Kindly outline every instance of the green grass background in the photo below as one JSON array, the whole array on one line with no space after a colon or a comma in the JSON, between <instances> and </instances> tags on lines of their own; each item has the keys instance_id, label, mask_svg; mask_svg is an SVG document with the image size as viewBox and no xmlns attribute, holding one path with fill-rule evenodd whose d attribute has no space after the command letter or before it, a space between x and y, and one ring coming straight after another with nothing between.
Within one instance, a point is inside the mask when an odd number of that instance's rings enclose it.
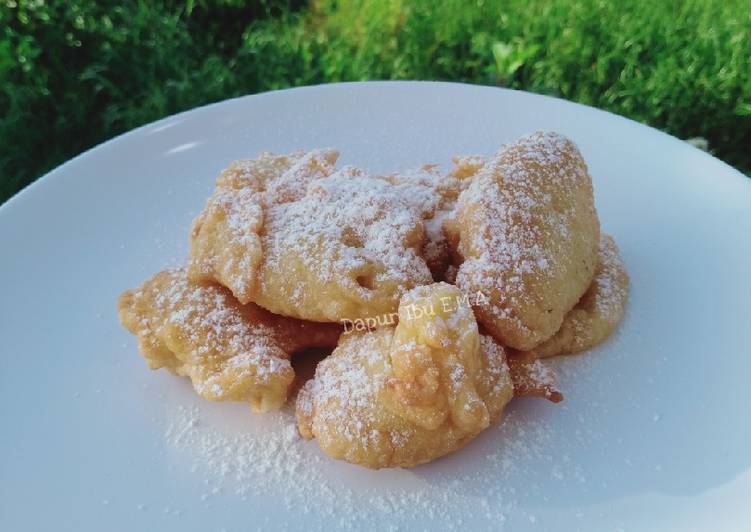
<instances>
[{"instance_id":1,"label":"green grass background","mask_svg":"<svg viewBox=\"0 0 751 532\"><path fill-rule=\"evenodd\" d=\"M347 80L390 79L440 79L504 86L558 96L615 112L683 137L706 137L713 153L746 173L751 172L751 0L621 0L479 0L475 1L383 0L288 2L281 1L193 0L184 1L0 0L0 202L62 161L114 135L169 114L230 97L291 86Z\"/></svg>"}]
</instances>

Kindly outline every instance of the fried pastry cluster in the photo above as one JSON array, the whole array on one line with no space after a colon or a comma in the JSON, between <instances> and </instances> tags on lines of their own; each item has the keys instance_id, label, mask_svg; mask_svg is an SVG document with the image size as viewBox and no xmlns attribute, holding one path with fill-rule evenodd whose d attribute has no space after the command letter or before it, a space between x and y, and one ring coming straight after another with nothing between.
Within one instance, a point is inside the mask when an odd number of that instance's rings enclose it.
<instances>
[{"instance_id":1,"label":"fried pastry cluster","mask_svg":"<svg viewBox=\"0 0 751 532\"><path fill-rule=\"evenodd\" d=\"M493 157L456 156L448 173L431 164L411 171L379 175L351 166L336 167L338 152L330 150L259 155L256 159L235 161L217 177L215 190L190 228L190 255L185 267L164 271L119 298L122 325L138 337L139 348L151 369L163 368L190 379L197 393L208 400L245 402L258 413L283 406L297 387L293 361L315 347L332 350L317 366L314 377L303 384L293 403L300 435L314 440L331 457L372 468L417 466L458 449L501 418L504 409L514 396L542 397L555 403L563 399L552 367L540 359L587 350L608 338L625 313L629 280L613 238L600 233L590 174L575 144L559 134L539 132L502 147Z\"/></svg>"}]
</instances>

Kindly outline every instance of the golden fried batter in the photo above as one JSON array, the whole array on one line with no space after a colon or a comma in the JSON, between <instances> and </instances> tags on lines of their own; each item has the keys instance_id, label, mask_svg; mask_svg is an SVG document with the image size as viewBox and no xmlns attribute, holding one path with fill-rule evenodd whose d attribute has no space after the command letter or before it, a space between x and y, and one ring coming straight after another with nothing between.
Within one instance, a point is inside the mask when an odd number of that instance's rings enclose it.
<instances>
[{"instance_id":1,"label":"golden fried batter","mask_svg":"<svg viewBox=\"0 0 751 532\"><path fill-rule=\"evenodd\" d=\"M284 203L296 200L303 196L308 183L332 174L338 154L332 150L318 150L307 153L296 152L288 156L263 153L257 159L234 162L218 176L214 194L209 198L203 211L193 223L191 231L191 256L187 273L193 282L215 281L227 287L241 303L251 303L258 283L259 270L264 264L262 236L264 227L266 206L270 203Z\"/></svg>"},{"instance_id":2,"label":"golden fried batter","mask_svg":"<svg viewBox=\"0 0 751 532\"><path fill-rule=\"evenodd\" d=\"M628 297L629 278L624 265L620 257L618 248L611 236L603 235L600 240L598 256L599 260L595 276L588 290L572 310L565 316L562 326L555 335L533 349L530 355L539 358L565 354L572 354L591 348L604 341L614 330L623 317Z\"/></svg>"},{"instance_id":3,"label":"golden fried batter","mask_svg":"<svg viewBox=\"0 0 751 532\"><path fill-rule=\"evenodd\" d=\"M441 172L435 165L426 165L415 171L400 172L387 177L390 182L398 186L399 192L405 199L415 205L421 214L425 229L425 237L420 254L427 264L435 281L444 280L446 271L450 264L451 253L443 228L443 221L453 211L459 194L467 187L480 159L476 157L456 157L454 159L454 169L449 173Z\"/></svg>"},{"instance_id":4,"label":"golden fried batter","mask_svg":"<svg viewBox=\"0 0 751 532\"><path fill-rule=\"evenodd\" d=\"M240 305L225 288L215 284L195 284L188 281L184 269L162 271L137 289L129 290L121 295L118 303L121 322L132 333L138 336L139 347L151 369L165 367L173 373L190 378L197 393L206 399L218 401L230 400L248 402L254 411L263 412L282 406L295 375L289 361L291 353L309 347L334 346L342 329L334 324L314 324L273 315L256 305Z\"/></svg>"},{"instance_id":5,"label":"golden fried batter","mask_svg":"<svg viewBox=\"0 0 751 532\"><path fill-rule=\"evenodd\" d=\"M499 342L516 349L529 350L549 338L559 329L566 314L579 300L591 282L597 262L597 246L599 238L599 222L595 211L591 179L579 151L571 141L555 133L539 132L504 147L474 175L468 187L460 196L455 214L443 223L459 265L455 284L468 293L483 293L488 301L474 308L478 319Z\"/></svg>"},{"instance_id":6,"label":"golden fried batter","mask_svg":"<svg viewBox=\"0 0 751 532\"><path fill-rule=\"evenodd\" d=\"M394 312L402 294L411 287L432 282L430 271L420 253L425 237L421 206L386 178L371 176L349 166L334 172L335 153L323 151L287 158L293 163L284 171L286 162L250 161L242 164L250 178L220 178L214 194L192 227L189 277L194 280L215 280L228 287L242 303L253 302L275 313L316 321L350 320ZM278 174L266 170L272 166Z\"/></svg>"},{"instance_id":7,"label":"golden fried batter","mask_svg":"<svg viewBox=\"0 0 751 532\"><path fill-rule=\"evenodd\" d=\"M471 308L461 305L461 294L457 288L443 282L414 289L400 301L398 327L379 329L373 332L344 334L333 354L319 364L315 377L304 386L298 397L297 414L300 433L307 438L315 437L323 450L330 456L372 468L393 467L411 467L431 460L460 448L499 417L503 408L514 394L503 348L489 338L481 339Z\"/></svg>"},{"instance_id":8,"label":"golden fried batter","mask_svg":"<svg viewBox=\"0 0 751 532\"><path fill-rule=\"evenodd\" d=\"M397 187L383 179L367 175L355 169L344 168L329 177L318 180L308 186L306 195L298 201L270 206L267 210L262 239L264 256L253 301L273 312L318 321L335 321L387 314L396 311L399 299L405 291L415 286L432 282L430 271L420 253L424 238L424 229L421 214L415 206L404 198Z\"/></svg>"}]
</instances>

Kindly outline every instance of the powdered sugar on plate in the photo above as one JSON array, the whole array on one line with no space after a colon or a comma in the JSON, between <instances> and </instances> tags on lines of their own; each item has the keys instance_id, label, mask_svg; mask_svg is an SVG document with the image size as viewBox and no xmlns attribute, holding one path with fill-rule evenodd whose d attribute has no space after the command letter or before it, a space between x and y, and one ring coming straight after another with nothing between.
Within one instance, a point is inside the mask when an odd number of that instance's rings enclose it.
<instances>
[{"instance_id":1,"label":"powdered sugar on plate","mask_svg":"<svg viewBox=\"0 0 751 532\"><path fill-rule=\"evenodd\" d=\"M274 512L266 522L280 529L298 527L302 515L307 529L327 529L323 522L335 522L340 529L350 530L376 526L383 530L428 529L463 530L467 528L490 530L514 529L514 522L536 520L535 513L517 502L535 497L543 483L554 482L562 487L586 482L586 474L566 455L566 449L554 448L553 442L562 440L544 412L558 407L543 406L541 400L513 401L501 423L494 425L463 449L435 462L409 470L367 470L328 458L318 448L315 442L307 442L298 435L292 408L264 415L264 428L238 433L236 427L218 419L200 406L177 406L168 416L164 437L169 449L179 455L184 468L191 472L202 492L195 504L221 505L270 499L287 511ZM591 439L595 436L578 427L569 428L579 439ZM540 463L546 463L548 474L540 478ZM264 516L264 508L256 504L257 513Z\"/></svg>"}]
</instances>

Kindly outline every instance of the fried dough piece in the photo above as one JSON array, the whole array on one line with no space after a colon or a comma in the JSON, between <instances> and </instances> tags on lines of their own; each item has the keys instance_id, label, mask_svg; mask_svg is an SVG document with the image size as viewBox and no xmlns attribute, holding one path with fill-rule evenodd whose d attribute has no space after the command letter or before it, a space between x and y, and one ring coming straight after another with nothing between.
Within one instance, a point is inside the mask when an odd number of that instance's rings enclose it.
<instances>
[{"instance_id":1,"label":"fried dough piece","mask_svg":"<svg viewBox=\"0 0 751 532\"><path fill-rule=\"evenodd\" d=\"M545 398L552 402L557 403L563 400L563 396L556 384L556 376L553 370L541 361L522 354L512 354L507 357L507 361L514 389L514 396L525 396Z\"/></svg>"},{"instance_id":2,"label":"fried dough piece","mask_svg":"<svg viewBox=\"0 0 751 532\"><path fill-rule=\"evenodd\" d=\"M197 393L208 400L248 402L254 411L264 412L280 407L285 401L295 374L289 362L292 353L310 347L334 346L341 331L337 324L317 324L276 316L253 304L242 305L224 288L215 284L195 284L188 281L184 269L162 271L138 288L123 292L118 301L120 319L125 328L138 337L139 348L151 369L166 367L172 373L190 378Z\"/></svg>"},{"instance_id":3,"label":"fried dough piece","mask_svg":"<svg viewBox=\"0 0 751 532\"><path fill-rule=\"evenodd\" d=\"M367 333L344 334L333 354L319 364L314 378L306 383L298 396L297 413L299 432L306 438L316 438L321 448L332 457L371 468L396 467L412 467L459 449L498 418L514 392L503 348L489 338L482 340L471 308L458 304L462 295L457 288L443 282L416 288L404 296L399 307L399 324L394 328L383 328Z\"/></svg>"},{"instance_id":4,"label":"fried dough piece","mask_svg":"<svg viewBox=\"0 0 751 532\"><path fill-rule=\"evenodd\" d=\"M431 274L420 252L424 239L424 227L419 210L401 194L398 188L384 179L368 175L359 170L345 167L332 175L310 184L304 197L294 202L271 206L267 209L262 239L264 254L253 301L275 313L317 321L336 321L388 314L396 311L400 297L412 287L433 282Z\"/></svg>"},{"instance_id":5,"label":"fried dough piece","mask_svg":"<svg viewBox=\"0 0 751 532\"><path fill-rule=\"evenodd\" d=\"M457 198L484 161L476 156L455 157L453 171L441 172L432 165L383 177L366 175L353 167L335 171L336 152L321 150L305 154L297 152L287 156L264 153L257 159L232 163L218 178L215 192L194 224L191 234L191 259L188 276L195 281L214 280L228 287L241 302L254 302L277 313L319 321L349 320L393 312L404 289L443 278L450 261L449 249L442 227L444 217L453 210ZM427 277L423 263L427 265L433 277Z\"/></svg>"},{"instance_id":6,"label":"fried dough piece","mask_svg":"<svg viewBox=\"0 0 751 532\"><path fill-rule=\"evenodd\" d=\"M455 283L466 293L482 293L488 302L475 307L478 320L500 343L521 350L530 350L553 335L561 326L564 316L579 300L590 284L596 267L600 224L595 210L591 179L579 151L571 141L556 133L538 132L505 146L474 175L468 187L459 197L455 214L443 223L458 264Z\"/></svg>"},{"instance_id":7,"label":"fried dough piece","mask_svg":"<svg viewBox=\"0 0 751 532\"><path fill-rule=\"evenodd\" d=\"M599 245L597 270L589 288L574 308L565 316L562 326L555 335L536 347L526 355L538 358L577 353L593 347L607 339L624 316L629 290L629 278L617 246L612 237L602 234Z\"/></svg>"},{"instance_id":8,"label":"fried dough piece","mask_svg":"<svg viewBox=\"0 0 751 532\"><path fill-rule=\"evenodd\" d=\"M191 250L188 274L193 282L214 281L226 286L242 304L251 302L258 283L259 270L264 264L262 235L265 219L265 210L269 204L282 204L300 199L309 183L333 173L338 153L332 150L317 150L306 153L298 152L289 155L261 154L257 159L234 162L218 176L214 193L207 202L204 209L193 223L190 236Z\"/></svg>"},{"instance_id":9,"label":"fried dough piece","mask_svg":"<svg viewBox=\"0 0 751 532\"><path fill-rule=\"evenodd\" d=\"M335 152L319 151L271 163L254 161L244 163L251 177L220 179L214 194L193 225L189 277L195 281L214 280L228 287L242 303L253 302L277 314L322 322L350 320L394 312L402 293L415 286L432 282L430 272L420 253L425 236L422 214L418 204L387 179L369 175L350 166L334 171ZM274 177L268 167L283 171Z\"/></svg>"}]
</instances>

